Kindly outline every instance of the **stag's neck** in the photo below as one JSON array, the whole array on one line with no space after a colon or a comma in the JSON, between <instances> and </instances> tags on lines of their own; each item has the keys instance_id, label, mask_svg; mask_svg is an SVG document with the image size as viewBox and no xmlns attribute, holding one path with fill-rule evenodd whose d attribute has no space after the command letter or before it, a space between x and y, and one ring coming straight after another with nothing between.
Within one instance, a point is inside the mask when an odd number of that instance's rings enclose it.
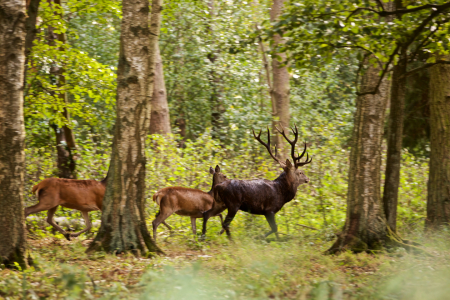
<instances>
[{"instance_id":1,"label":"stag's neck","mask_svg":"<svg viewBox=\"0 0 450 300\"><path fill-rule=\"evenodd\" d=\"M274 180L274 183L278 185L283 196L284 201L285 203L289 202L294 199L295 196L297 191L298 185L296 185L292 182L289 179L285 171L279 175L279 177Z\"/></svg>"},{"instance_id":2,"label":"stag's neck","mask_svg":"<svg viewBox=\"0 0 450 300\"><path fill-rule=\"evenodd\" d=\"M211 196L215 196L212 194L214 193L214 189L217 184L216 180L213 178L213 181L210 191L206 192Z\"/></svg>"}]
</instances>

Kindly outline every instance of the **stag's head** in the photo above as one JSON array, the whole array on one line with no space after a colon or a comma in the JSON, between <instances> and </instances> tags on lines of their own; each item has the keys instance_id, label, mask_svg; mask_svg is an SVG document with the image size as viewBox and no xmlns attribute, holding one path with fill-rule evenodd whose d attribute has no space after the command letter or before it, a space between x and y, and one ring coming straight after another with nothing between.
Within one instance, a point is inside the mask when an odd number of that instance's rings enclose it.
<instances>
[{"instance_id":1,"label":"stag's head","mask_svg":"<svg viewBox=\"0 0 450 300\"><path fill-rule=\"evenodd\" d=\"M312 160L306 152L307 146L306 141L304 144L304 148L302 154L295 155L295 151L296 143L298 139L298 130L296 126L291 129L294 135L294 140L290 140L286 135L283 128L282 131L276 127L277 131L282 135L291 146L291 154L292 162L288 159L284 162L283 162L277 158L277 149L275 145L275 155L273 155L271 150L270 143L270 131L271 130L267 129L268 139L268 143L264 143L261 139L261 130L257 136L253 130L254 137L265 147L273 159L280 164L286 174L288 181L292 183L294 186L298 186L304 183L308 183L309 179L299 167L309 164ZM307 155L306 160L302 162L301 160L305 154Z\"/></svg>"},{"instance_id":2,"label":"stag's head","mask_svg":"<svg viewBox=\"0 0 450 300\"><path fill-rule=\"evenodd\" d=\"M214 186L221 183L227 179L226 175L225 175L222 173L221 172L219 165L216 165L215 169L214 170L211 166L210 168L210 172L213 176L213 186Z\"/></svg>"}]
</instances>

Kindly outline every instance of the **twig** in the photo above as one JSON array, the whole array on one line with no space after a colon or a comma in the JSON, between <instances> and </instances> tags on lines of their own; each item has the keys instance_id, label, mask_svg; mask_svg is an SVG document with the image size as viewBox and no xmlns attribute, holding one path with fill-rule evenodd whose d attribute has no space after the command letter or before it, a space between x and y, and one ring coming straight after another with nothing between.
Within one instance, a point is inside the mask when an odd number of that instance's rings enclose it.
<instances>
[{"instance_id":1,"label":"twig","mask_svg":"<svg viewBox=\"0 0 450 300\"><path fill-rule=\"evenodd\" d=\"M294 225L303 227L314 230L319 230L317 228L311 227L306 225L300 224L294 224Z\"/></svg>"}]
</instances>

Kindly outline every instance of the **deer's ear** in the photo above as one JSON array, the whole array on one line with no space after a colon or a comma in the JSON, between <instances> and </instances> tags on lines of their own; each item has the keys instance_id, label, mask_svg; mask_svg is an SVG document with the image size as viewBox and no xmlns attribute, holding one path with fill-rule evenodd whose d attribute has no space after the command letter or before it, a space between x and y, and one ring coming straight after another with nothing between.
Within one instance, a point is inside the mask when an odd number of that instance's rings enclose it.
<instances>
[{"instance_id":1,"label":"deer's ear","mask_svg":"<svg viewBox=\"0 0 450 300\"><path fill-rule=\"evenodd\" d=\"M286 164L286 168L290 168L288 169L294 168L294 167L289 159L286 159L285 166Z\"/></svg>"},{"instance_id":2,"label":"deer's ear","mask_svg":"<svg viewBox=\"0 0 450 300\"><path fill-rule=\"evenodd\" d=\"M209 170L210 174L215 174L215 172L213 168L211 166Z\"/></svg>"},{"instance_id":3,"label":"deer's ear","mask_svg":"<svg viewBox=\"0 0 450 300\"><path fill-rule=\"evenodd\" d=\"M216 165L215 170L216 173L220 172L220 168L219 165Z\"/></svg>"}]
</instances>

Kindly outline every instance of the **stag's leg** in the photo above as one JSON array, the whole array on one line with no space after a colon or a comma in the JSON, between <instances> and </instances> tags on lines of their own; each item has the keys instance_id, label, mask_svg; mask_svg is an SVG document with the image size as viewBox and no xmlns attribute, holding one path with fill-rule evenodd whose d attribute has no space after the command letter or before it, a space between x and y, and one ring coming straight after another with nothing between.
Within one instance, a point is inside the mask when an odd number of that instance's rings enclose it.
<instances>
[{"instance_id":1,"label":"stag's leg","mask_svg":"<svg viewBox=\"0 0 450 300\"><path fill-rule=\"evenodd\" d=\"M88 212L84 211L81 211L83 217L85 222L86 228L77 233L71 233L70 236L73 237L77 237L81 234L85 232L91 231L90 230L92 226L89 217Z\"/></svg>"},{"instance_id":2,"label":"stag's leg","mask_svg":"<svg viewBox=\"0 0 450 300\"><path fill-rule=\"evenodd\" d=\"M266 219L268 222L271 228L271 231L265 234L265 237L269 236L270 234L275 233L278 240L279 238L279 236L277 230L277 226L275 220L275 215L274 213L270 213L265 215Z\"/></svg>"},{"instance_id":3,"label":"stag's leg","mask_svg":"<svg viewBox=\"0 0 450 300\"><path fill-rule=\"evenodd\" d=\"M231 238L231 234L229 228L230 223L231 223L238 211L238 209L232 209L228 208L227 217L226 215L225 220L222 225L223 228L220 234L224 232L222 231L226 231L228 237Z\"/></svg>"},{"instance_id":4,"label":"stag's leg","mask_svg":"<svg viewBox=\"0 0 450 300\"><path fill-rule=\"evenodd\" d=\"M205 238L206 234L207 222L209 218L210 218L212 214L212 210L208 210L210 211L207 211L203 213L202 212L203 217L203 221L202 234L202 238Z\"/></svg>"},{"instance_id":5,"label":"stag's leg","mask_svg":"<svg viewBox=\"0 0 450 300\"><path fill-rule=\"evenodd\" d=\"M191 218L191 226L194 237L195 239L196 235L196 218L192 217Z\"/></svg>"},{"instance_id":6,"label":"stag's leg","mask_svg":"<svg viewBox=\"0 0 450 300\"><path fill-rule=\"evenodd\" d=\"M172 211L165 211L161 206L160 212L152 223L153 229L153 237L156 242L157 230L158 226L168 218L172 213Z\"/></svg>"},{"instance_id":7,"label":"stag's leg","mask_svg":"<svg viewBox=\"0 0 450 300\"><path fill-rule=\"evenodd\" d=\"M47 222L52 226L58 231L64 235L66 239L70 241L70 234L68 233L58 225L54 222L53 217L58 207L59 206L57 206L48 210L47 215Z\"/></svg>"}]
</instances>

